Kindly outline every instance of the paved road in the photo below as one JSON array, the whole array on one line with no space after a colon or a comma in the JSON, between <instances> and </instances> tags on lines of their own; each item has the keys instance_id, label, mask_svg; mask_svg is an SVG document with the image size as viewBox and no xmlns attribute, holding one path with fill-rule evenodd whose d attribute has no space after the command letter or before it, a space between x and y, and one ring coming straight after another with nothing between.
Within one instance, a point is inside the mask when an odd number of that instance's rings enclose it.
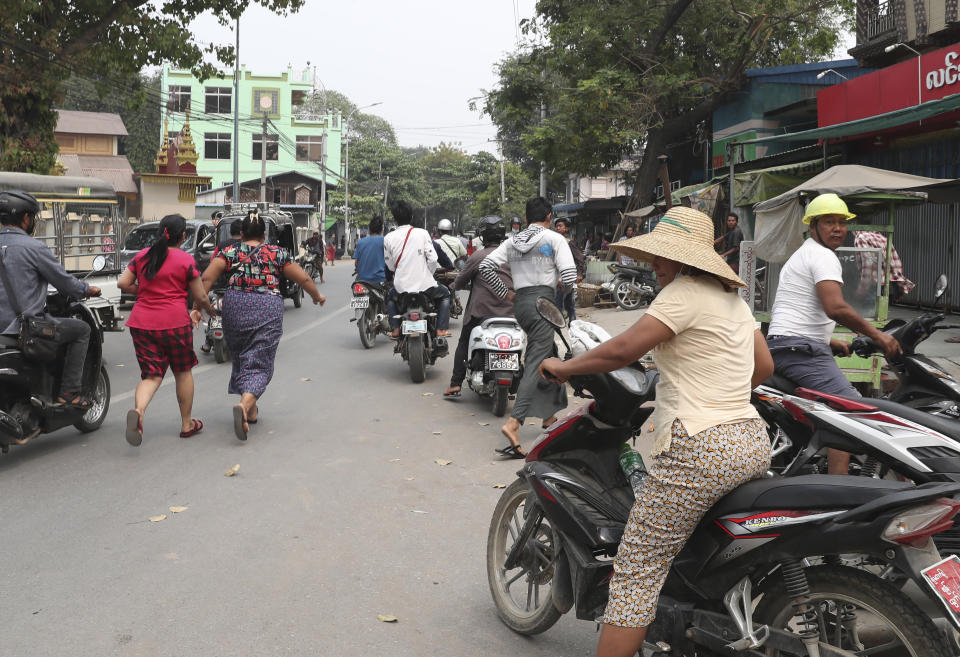
<instances>
[{"instance_id":1,"label":"paved road","mask_svg":"<svg viewBox=\"0 0 960 657\"><path fill-rule=\"evenodd\" d=\"M429 370L426 384L411 384L405 366L385 340L369 351L362 349L347 305L351 267L345 262L326 270L326 307L287 308L276 376L261 403L261 420L245 444L233 437L227 382L230 366L204 359L197 369L195 414L207 425L198 437L181 441L172 384L162 388L147 414L143 446L133 449L123 439L123 421L138 374L128 333L108 335L107 353L113 393L110 415L99 432L84 436L69 428L0 456L0 523L6 560L0 575L0 598L4 605L4 628L0 635L0 657L141 655L146 656L419 655L587 655L595 647L595 625L566 617L547 633L531 639L512 634L496 619L486 582L484 555L489 516L501 492L492 486L512 481L518 461L497 461L492 449L503 444L496 420L471 392L455 403L440 398L452 365L448 357ZM397 615L397 624L379 623L377 614ZM223 475L234 463L241 466L235 478ZM537 431L528 426L524 442L532 441ZM168 515L162 522L147 521L159 513ZM169 506L189 507L175 515Z\"/></svg>"}]
</instances>

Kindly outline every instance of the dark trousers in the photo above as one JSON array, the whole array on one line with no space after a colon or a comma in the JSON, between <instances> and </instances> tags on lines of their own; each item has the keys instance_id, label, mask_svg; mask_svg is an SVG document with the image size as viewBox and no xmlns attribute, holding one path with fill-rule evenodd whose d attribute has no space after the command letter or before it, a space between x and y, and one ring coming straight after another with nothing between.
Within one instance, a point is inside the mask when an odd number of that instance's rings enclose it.
<instances>
[{"instance_id":1,"label":"dark trousers","mask_svg":"<svg viewBox=\"0 0 960 657\"><path fill-rule=\"evenodd\" d=\"M461 386L465 377L467 364L466 360L468 355L469 343L470 335L473 329L482 323L483 318L472 318L463 324L454 358L454 363L453 370L450 382L450 386Z\"/></svg>"},{"instance_id":2,"label":"dark trousers","mask_svg":"<svg viewBox=\"0 0 960 657\"><path fill-rule=\"evenodd\" d=\"M55 318L60 326L60 338L59 343L67 346L60 389L66 392L73 393L80 392L82 387L82 374L90 337L90 326L82 320L71 318Z\"/></svg>"},{"instance_id":3,"label":"dark trousers","mask_svg":"<svg viewBox=\"0 0 960 657\"><path fill-rule=\"evenodd\" d=\"M566 311L568 323L576 319L576 314L574 292L572 291L567 292L557 291L555 303L561 311Z\"/></svg>"}]
</instances>

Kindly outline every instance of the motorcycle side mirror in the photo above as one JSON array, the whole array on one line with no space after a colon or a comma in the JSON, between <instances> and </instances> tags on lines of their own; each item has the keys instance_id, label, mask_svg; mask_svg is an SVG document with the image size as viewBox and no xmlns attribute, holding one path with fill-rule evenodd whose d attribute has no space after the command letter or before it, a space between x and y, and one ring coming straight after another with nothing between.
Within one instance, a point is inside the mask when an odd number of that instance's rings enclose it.
<instances>
[{"instance_id":1,"label":"motorcycle side mirror","mask_svg":"<svg viewBox=\"0 0 960 657\"><path fill-rule=\"evenodd\" d=\"M561 329L566 325L561 311L554 303L544 297L537 298L537 309L542 318L549 322L557 329Z\"/></svg>"},{"instance_id":2,"label":"motorcycle side mirror","mask_svg":"<svg viewBox=\"0 0 960 657\"><path fill-rule=\"evenodd\" d=\"M935 292L934 297L938 299L943 296L948 286L948 280L946 274L941 274L938 278L935 284Z\"/></svg>"},{"instance_id":3,"label":"motorcycle side mirror","mask_svg":"<svg viewBox=\"0 0 960 657\"><path fill-rule=\"evenodd\" d=\"M102 255L97 255L94 259L92 265L92 271L97 272L103 271L106 267L106 257Z\"/></svg>"}]
</instances>

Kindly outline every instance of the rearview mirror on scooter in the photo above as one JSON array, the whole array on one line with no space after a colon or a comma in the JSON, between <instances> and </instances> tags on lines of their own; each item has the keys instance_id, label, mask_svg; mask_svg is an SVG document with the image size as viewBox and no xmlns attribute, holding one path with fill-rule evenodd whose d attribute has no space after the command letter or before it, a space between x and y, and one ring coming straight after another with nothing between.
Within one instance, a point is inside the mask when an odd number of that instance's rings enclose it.
<instances>
[{"instance_id":1,"label":"rearview mirror on scooter","mask_svg":"<svg viewBox=\"0 0 960 657\"><path fill-rule=\"evenodd\" d=\"M944 296L946 291L948 287L948 279L946 274L941 274L936 281L935 286L934 298L939 299Z\"/></svg>"},{"instance_id":2,"label":"rearview mirror on scooter","mask_svg":"<svg viewBox=\"0 0 960 657\"><path fill-rule=\"evenodd\" d=\"M562 328L566 325L561 311L553 302L545 297L538 297L536 304L537 310L541 317L555 327L556 331L567 350L568 354L571 353L571 348L562 333Z\"/></svg>"},{"instance_id":3,"label":"rearview mirror on scooter","mask_svg":"<svg viewBox=\"0 0 960 657\"><path fill-rule=\"evenodd\" d=\"M93 274L103 271L106 267L107 261L105 256L101 255L97 255L93 260L91 270L84 275L81 280L84 280Z\"/></svg>"}]
</instances>

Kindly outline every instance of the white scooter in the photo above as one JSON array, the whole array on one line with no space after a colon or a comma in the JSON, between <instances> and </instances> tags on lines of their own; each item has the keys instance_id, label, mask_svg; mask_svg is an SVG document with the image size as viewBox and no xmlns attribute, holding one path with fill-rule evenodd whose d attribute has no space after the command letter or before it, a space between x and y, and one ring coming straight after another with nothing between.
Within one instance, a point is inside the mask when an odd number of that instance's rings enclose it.
<instances>
[{"instance_id":1,"label":"white scooter","mask_svg":"<svg viewBox=\"0 0 960 657\"><path fill-rule=\"evenodd\" d=\"M516 319L507 317L486 319L471 331L466 362L467 366L466 380L470 388L478 394L492 398L492 411L495 416L502 417L505 413L509 396L516 393L523 372L522 363L522 356L526 343L526 336Z\"/></svg>"}]
</instances>

